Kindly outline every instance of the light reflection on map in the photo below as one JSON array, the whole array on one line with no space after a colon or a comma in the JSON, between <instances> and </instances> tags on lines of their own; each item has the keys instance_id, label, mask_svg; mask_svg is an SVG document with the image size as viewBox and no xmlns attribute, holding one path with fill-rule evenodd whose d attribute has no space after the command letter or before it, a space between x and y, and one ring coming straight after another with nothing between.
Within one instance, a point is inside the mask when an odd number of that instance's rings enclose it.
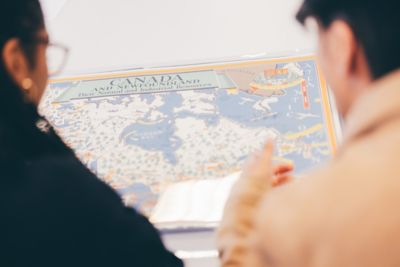
<instances>
[{"instance_id":1,"label":"light reflection on map","mask_svg":"<svg viewBox=\"0 0 400 267\"><path fill-rule=\"evenodd\" d=\"M239 170L248 155L260 148L267 138L274 138L277 145L275 161L294 161L298 174L324 161L331 156L333 150L327 117L324 112L324 99L318 73L314 60L307 60L277 64L265 63L217 68L216 72L227 76L236 84L236 88L220 88L136 95L125 95L75 100L59 103L53 103L59 95L73 86L75 82L55 82L50 85L41 107L42 111L67 144L75 150L79 158L98 176L117 190L123 197L127 205L135 207L149 215L157 201L158 197L169 184L194 179L219 179Z\"/></svg>"}]
</instances>

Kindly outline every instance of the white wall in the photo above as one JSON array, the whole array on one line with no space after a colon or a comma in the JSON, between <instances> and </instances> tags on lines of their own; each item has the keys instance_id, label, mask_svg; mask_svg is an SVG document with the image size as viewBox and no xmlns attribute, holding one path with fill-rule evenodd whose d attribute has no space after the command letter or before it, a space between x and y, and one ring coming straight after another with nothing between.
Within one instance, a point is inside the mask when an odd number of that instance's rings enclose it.
<instances>
[{"instance_id":1,"label":"white wall","mask_svg":"<svg viewBox=\"0 0 400 267\"><path fill-rule=\"evenodd\" d=\"M301 0L42 0L50 17L48 27L54 40L70 47L72 51L66 70L73 73L109 69L118 69L127 67L163 65L193 61L200 61L234 57L242 55L287 53L297 49L310 51L313 47L313 40L294 19L295 12ZM63 9L59 10L63 3Z\"/></svg>"}]
</instances>

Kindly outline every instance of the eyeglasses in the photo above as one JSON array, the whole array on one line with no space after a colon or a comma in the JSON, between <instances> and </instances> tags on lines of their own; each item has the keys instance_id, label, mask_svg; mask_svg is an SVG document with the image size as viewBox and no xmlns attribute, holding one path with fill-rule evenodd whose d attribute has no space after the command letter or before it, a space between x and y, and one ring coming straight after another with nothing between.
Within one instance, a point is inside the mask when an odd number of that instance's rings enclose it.
<instances>
[{"instance_id":1,"label":"eyeglasses","mask_svg":"<svg viewBox=\"0 0 400 267\"><path fill-rule=\"evenodd\" d=\"M61 73L66 64L69 52L69 49L65 46L60 44L52 43L50 42L48 38L40 37L35 37L33 41L37 44L43 44L47 46L46 49L46 55L47 65L49 72L49 76L55 76Z\"/></svg>"},{"instance_id":2,"label":"eyeglasses","mask_svg":"<svg viewBox=\"0 0 400 267\"><path fill-rule=\"evenodd\" d=\"M69 52L68 48L62 45L58 44L48 43L47 49L46 52L47 63L49 71L49 75L51 76L55 76L61 73L64 68L66 64Z\"/></svg>"}]
</instances>

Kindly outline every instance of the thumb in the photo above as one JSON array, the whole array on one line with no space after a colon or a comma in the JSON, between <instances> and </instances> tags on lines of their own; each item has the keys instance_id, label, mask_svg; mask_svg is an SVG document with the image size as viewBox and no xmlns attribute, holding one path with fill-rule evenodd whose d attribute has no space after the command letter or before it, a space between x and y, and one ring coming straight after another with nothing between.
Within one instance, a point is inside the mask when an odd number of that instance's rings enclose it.
<instances>
[{"instance_id":1,"label":"thumb","mask_svg":"<svg viewBox=\"0 0 400 267\"><path fill-rule=\"evenodd\" d=\"M262 156L264 163L270 164L272 163L273 147L273 142L272 140L268 140L265 144L262 152Z\"/></svg>"}]
</instances>

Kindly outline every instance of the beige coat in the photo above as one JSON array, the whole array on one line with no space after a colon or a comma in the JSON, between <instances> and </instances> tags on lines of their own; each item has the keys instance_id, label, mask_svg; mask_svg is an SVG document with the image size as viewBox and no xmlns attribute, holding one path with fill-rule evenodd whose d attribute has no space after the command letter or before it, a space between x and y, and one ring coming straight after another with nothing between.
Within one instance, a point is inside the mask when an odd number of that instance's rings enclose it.
<instances>
[{"instance_id":1,"label":"beige coat","mask_svg":"<svg viewBox=\"0 0 400 267\"><path fill-rule=\"evenodd\" d=\"M284 267L320 266L345 267L400 266L400 70L378 81L370 88L369 92L358 100L352 108L345 125L345 134L344 141L337 154L332 161L318 171L306 177L277 188L272 189L258 181L242 177L234 189L227 205L223 221L220 228L218 241L223 266L275 266Z\"/></svg>"}]
</instances>

